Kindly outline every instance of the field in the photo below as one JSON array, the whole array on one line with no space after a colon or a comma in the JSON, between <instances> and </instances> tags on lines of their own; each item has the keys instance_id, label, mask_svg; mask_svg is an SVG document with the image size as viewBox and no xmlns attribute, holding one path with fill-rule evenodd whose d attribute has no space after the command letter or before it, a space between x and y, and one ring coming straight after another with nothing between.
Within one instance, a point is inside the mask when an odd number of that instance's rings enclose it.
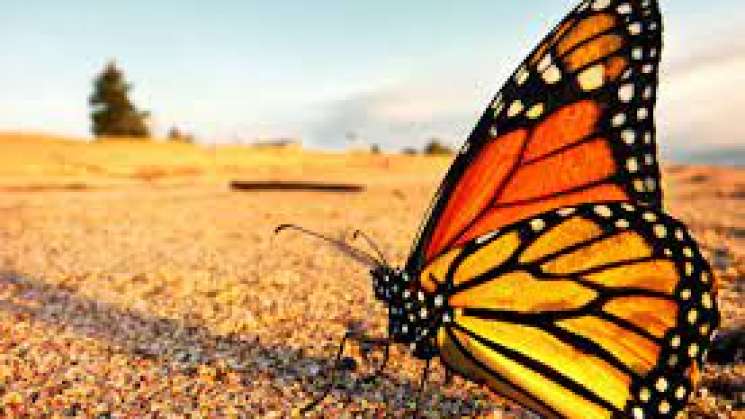
<instances>
[{"instance_id":1,"label":"field","mask_svg":"<svg viewBox=\"0 0 745 419\"><path fill-rule=\"evenodd\" d=\"M285 417L293 414L323 388L341 336L351 326L382 336L386 315L371 293L369 276L364 269L319 242L290 233L274 237L272 229L280 223L292 222L345 239L358 227L376 239L390 260L402 264L427 203L449 161L448 157L392 156L360 153L338 154L281 150L115 142L85 144L38 136L9 134L0 136L0 416L136 417L162 415L216 417ZM723 329L732 335L745 327L745 170L668 165L665 172L668 211L688 223L715 268L720 284ZM357 345L350 345L345 355L357 359L357 370L338 373L339 386L321 407L324 416L351 414L403 416L414 403L422 365L401 349L393 349L387 374L368 384L358 379L370 371ZM481 388L458 379L445 386L442 368L436 362L421 402L432 417L481 414L496 417L527 417L527 413ZM745 363L740 359L706 367L702 388L691 406L694 417L745 416ZM367 192L356 194L293 192L234 192L226 186L232 179L349 181L365 183Z\"/></svg>"}]
</instances>

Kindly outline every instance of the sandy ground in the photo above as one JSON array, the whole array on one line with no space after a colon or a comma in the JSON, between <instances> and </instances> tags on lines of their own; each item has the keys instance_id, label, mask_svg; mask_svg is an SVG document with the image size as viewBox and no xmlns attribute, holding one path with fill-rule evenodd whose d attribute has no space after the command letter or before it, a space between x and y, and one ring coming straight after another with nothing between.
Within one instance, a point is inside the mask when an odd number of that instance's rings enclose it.
<instances>
[{"instance_id":1,"label":"sandy ground","mask_svg":"<svg viewBox=\"0 0 745 419\"><path fill-rule=\"evenodd\" d=\"M420 159L387 161L375 158L372 170L361 160L349 161L331 171L312 165L287 177L364 181L369 189L362 194L255 192L231 192L225 185L230 177L180 178L179 182L156 182L140 179L123 183L98 180L95 188L60 185L41 188L36 174L34 188L25 188L6 175L0 195L0 410L4 416L42 415L138 417L156 415L216 417L282 417L294 414L323 388L340 338L350 325L382 336L386 319L382 306L374 301L367 272L330 248L292 233L274 237L271 230L279 223L292 222L339 237L347 237L358 227L376 239L392 261L403 263L428 200L447 161L424 162ZM745 328L745 171L674 166L667 169L668 211L688 222L714 267L722 285L720 296L725 331ZM370 383L359 380L374 367L363 359L359 345L351 344L344 355L356 359L356 370L339 373L339 385L317 412L324 415L404 416L414 404L423 363L394 348L387 374ZM480 387L459 379L445 386L442 368L436 362L422 398L423 410L432 417L487 414L499 417L526 417L528 413L509 404ZM741 362L707 366L702 389L692 405L693 416L716 417L745 416L745 365ZM244 178L260 177L250 170L236 174ZM281 167L271 174L281 178Z\"/></svg>"}]
</instances>

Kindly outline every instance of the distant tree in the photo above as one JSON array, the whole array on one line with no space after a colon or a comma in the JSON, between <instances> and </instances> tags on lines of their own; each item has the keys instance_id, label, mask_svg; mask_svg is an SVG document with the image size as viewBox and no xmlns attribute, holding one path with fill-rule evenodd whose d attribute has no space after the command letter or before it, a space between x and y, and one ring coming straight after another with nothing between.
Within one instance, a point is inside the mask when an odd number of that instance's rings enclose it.
<instances>
[{"instance_id":1,"label":"distant tree","mask_svg":"<svg viewBox=\"0 0 745 419\"><path fill-rule=\"evenodd\" d=\"M167 136L168 140L174 142L190 143L188 144L194 143L194 139L193 135L182 131L176 126L172 126L169 130Z\"/></svg>"},{"instance_id":2,"label":"distant tree","mask_svg":"<svg viewBox=\"0 0 745 419\"><path fill-rule=\"evenodd\" d=\"M452 154L453 152L452 148L444 144L440 139L436 138L432 138L423 149L423 153L429 155L441 155Z\"/></svg>"},{"instance_id":3,"label":"distant tree","mask_svg":"<svg viewBox=\"0 0 745 419\"><path fill-rule=\"evenodd\" d=\"M381 154L382 151L380 145L378 144L372 144L370 150L371 153L374 154Z\"/></svg>"},{"instance_id":4,"label":"distant tree","mask_svg":"<svg viewBox=\"0 0 745 419\"><path fill-rule=\"evenodd\" d=\"M409 155L417 155L419 151L412 147L406 147L402 149L402 154Z\"/></svg>"},{"instance_id":5,"label":"distant tree","mask_svg":"<svg viewBox=\"0 0 745 419\"><path fill-rule=\"evenodd\" d=\"M95 136L150 137L150 132L147 122L149 113L137 110L128 95L133 85L126 82L122 72L113 61L108 63L101 73L97 75L94 81L94 90L89 99L89 103L92 109L91 115L92 121L92 131Z\"/></svg>"}]
</instances>

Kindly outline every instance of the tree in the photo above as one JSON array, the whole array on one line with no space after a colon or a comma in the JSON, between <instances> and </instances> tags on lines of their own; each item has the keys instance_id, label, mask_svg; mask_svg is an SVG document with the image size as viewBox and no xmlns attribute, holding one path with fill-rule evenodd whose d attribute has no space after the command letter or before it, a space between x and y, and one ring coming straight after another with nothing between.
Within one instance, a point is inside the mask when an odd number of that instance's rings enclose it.
<instances>
[{"instance_id":1,"label":"tree","mask_svg":"<svg viewBox=\"0 0 745 419\"><path fill-rule=\"evenodd\" d=\"M440 155L453 154L453 149L446 145L440 140L437 138L431 138L430 140L424 148L422 153L429 155Z\"/></svg>"},{"instance_id":2,"label":"tree","mask_svg":"<svg viewBox=\"0 0 745 419\"><path fill-rule=\"evenodd\" d=\"M169 129L167 137L169 141L176 142L188 143L190 144L194 142L194 136L189 133L181 131L177 126L173 126Z\"/></svg>"},{"instance_id":3,"label":"tree","mask_svg":"<svg viewBox=\"0 0 745 419\"><path fill-rule=\"evenodd\" d=\"M150 137L150 132L147 121L149 113L138 110L127 96L133 85L126 82L122 72L113 61L108 63L104 69L94 80L94 90L89 99L89 103L92 109L91 115L92 121L92 131L95 136Z\"/></svg>"}]
</instances>

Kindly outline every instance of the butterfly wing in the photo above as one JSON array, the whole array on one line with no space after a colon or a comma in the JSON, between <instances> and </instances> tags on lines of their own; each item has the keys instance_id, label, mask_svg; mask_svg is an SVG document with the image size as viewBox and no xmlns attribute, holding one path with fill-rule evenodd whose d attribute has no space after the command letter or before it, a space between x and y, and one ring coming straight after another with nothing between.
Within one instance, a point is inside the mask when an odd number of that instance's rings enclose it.
<instances>
[{"instance_id":1,"label":"butterfly wing","mask_svg":"<svg viewBox=\"0 0 745 419\"><path fill-rule=\"evenodd\" d=\"M438 344L443 361L451 368L546 416L594 417L666 417L682 410L695 384L695 376L719 319L711 271L683 225L653 208L625 203L608 202L560 209L508 226L439 256L421 275L421 285L432 293L435 289L452 289L447 302L453 311L452 320L439 330Z\"/></svg>"},{"instance_id":2,"label":"butterfly wing","mask_svg":"<svg viewBox=\"0 0 745 419\"><path fill-rule=\"evenodd\" d=\"M661 18L656 0L586 0L566 17L523 63L497 95L476 126L446 176L433 201L429 215L421 228L407 266L408 271L416 272L444 251L499 227L548 210L584 202L615 201L633 201L660 208L661 200L653 118L661 40Z\"/></svg>"}]
</instances>

